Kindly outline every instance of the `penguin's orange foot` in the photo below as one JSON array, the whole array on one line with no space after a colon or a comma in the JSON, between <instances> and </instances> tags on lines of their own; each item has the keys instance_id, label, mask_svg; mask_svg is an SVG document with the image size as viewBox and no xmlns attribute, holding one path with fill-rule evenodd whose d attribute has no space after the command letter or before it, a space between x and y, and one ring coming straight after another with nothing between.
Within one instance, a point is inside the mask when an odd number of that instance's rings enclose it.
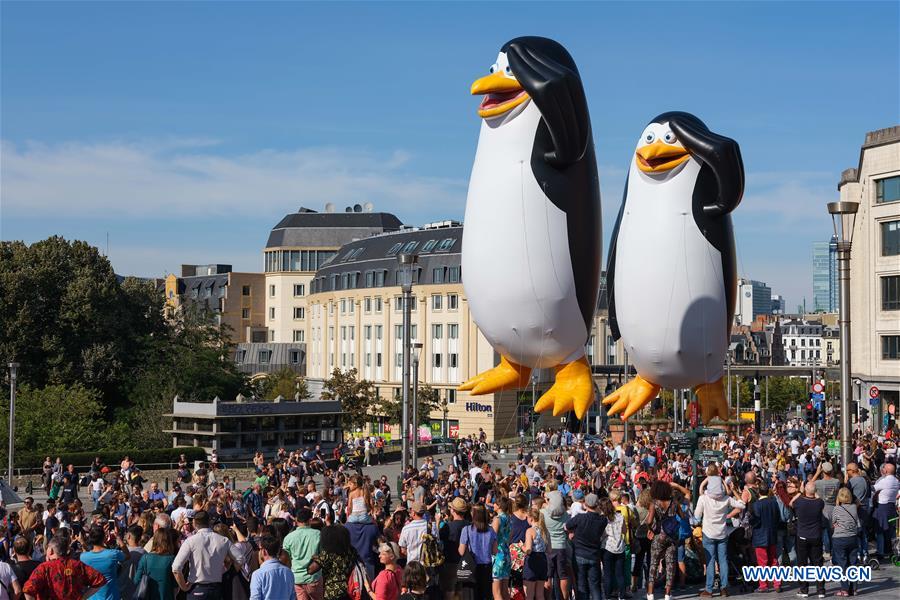
<instances>
[{"instance_id":1,"label":"penguin's orange foot","mask_svg":"<svg viewBox=\"0 0 900 600\"><path fill-rule=\"evenodd\" d=\"M604 405L613 405L607 410L607 414L611 415L622 412L622 419L626 419L646 405L649 401L657 396L660 390L660 386L647 381L639 375L638 376L602 400Z\"/></svg>"},{"instance_id":2,"label":"penguin's orange foot","mask_svg":"<svg viewBox=\"0 0 900 600\"><path fill-rule=\"evenodd\" d=\"M457 389L461 391L468 391L473 395L487 394L507 390L521 389L527 386L530 380L531 368L519 365L507 360L505 357L501 357L501 361L499 365L489 370L479 374L460 385Z\"/></svg>"},{"instance_id":3,"label":"penguin's orange foot","mask_svg":"<svg viewBox=\"0 0 900 600\"><path fill-rule=\"evenodd\" d=\"M574 409L579 420L583 418L594 399L594 388L590 367L585 357L563 365L557 365L554 385L542 395L535 406L535 411L541 412L552 408L554 417Z\"/></svg>"},{"instance_id":4,"label":"penguin's orange foot","mask_svg":"<svg viewBox=\"0 0 900 600\"><path fill-rule=\"evenodd\" d=\"M721 377L719 380L699 386L694 390L698 397L698 402L700 407L702 420L704 424L709 424L713 418L718 417L723 421L727 421L729 416L729 408L724 388L723 380Z\"/></svg>"}]
</instances>

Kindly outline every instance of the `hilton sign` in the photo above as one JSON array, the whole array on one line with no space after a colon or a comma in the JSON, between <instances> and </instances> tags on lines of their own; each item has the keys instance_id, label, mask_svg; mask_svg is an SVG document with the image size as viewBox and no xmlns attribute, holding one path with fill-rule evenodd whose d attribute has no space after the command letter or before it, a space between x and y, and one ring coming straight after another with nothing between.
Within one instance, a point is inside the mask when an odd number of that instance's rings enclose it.
<instances>
[{"instance_id":1,"label":"hilton sign","mask_svg":"<svg viewBox=\"0 0 900 600\"><path fill-rule=\"evenodd\" d=\"M467 402L465 405L465 410L468 412L481 412L492 413L492 406L475 402Z\"/></svg>"}]
</instances>

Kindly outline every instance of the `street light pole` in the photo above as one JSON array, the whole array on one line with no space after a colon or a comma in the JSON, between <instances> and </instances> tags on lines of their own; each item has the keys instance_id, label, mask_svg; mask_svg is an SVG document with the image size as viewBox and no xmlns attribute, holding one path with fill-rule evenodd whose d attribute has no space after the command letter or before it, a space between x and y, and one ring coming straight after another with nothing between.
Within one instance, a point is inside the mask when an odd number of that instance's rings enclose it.
<instances>
[{"instance_id":1,"label":"street light pole","mask_svg":"<svg viewBox=\"0 0 900 600\"><path fill-rule=\"evenodd\" d=\"M414 374L413 383L412 416L412 427L413 431L412 440L412 464L414 468L418 469L418 429L419 425L418 404L418 392L419 362L420 354L422 347L422 343L412 343L413 352L412 356L413 374Z\"/></svg>"},{"instance_id":2,"label":"street light pole","mask_svg":"<svg viewBox=\"0 0 900 600\"><path fill-rule=\"evenodd\" d=\"M10 406L9 429L8 466L8 475L7 484L13 488L14 460L14 445L15 423L15 406L17 387L17 370L20 365L16 362L10 362L8 365L10 372Z\"/></svg>"},{"instance_id":3,"label":"street light pole","mask_svg":"<svg viewBox=\"0 0 900 600\"><path fill-rule=\"evenodd\" d=\"M531 425L532 443L534 445L536 438L536 420L535 416L536 396L536 387L537 377L536 370L533 370L531 375L532 401L532 409L530 417L531 421Z\"/></svg>"},{"instance_id":4,"label":"street light pole","mask_svg":"<svg viewBox=\"0 0 900 600\"><path fill-rule=\"evenodd\" d=\"M841 362L841 451L842 468L846 466L851 460L850 433L850 397L851 393L850 364L851 357L850 344L850 254L856 214L859 206L857 202L831 202L826 205L832 217L834 232L838 240L837 247L837 258L840 302L839 323Z\"/></svg>"},{"instance_id":5,"label":"street light pole","mask_svg":"<svg viewBox=\"0 0 900 600\"><path fill-rule=\"evenodd\" d=\"M402 407L402 418L401 431L402 437L401 448L402 458L401 462L402 474L404 478L409 465L409 445L410 441L409 428L410 356L411 332L412 275L413 266L417 261L417 256L405 253L398 256L398 260L400 264L399 275L402 294L402 385L401 393Z\"/></svg>"}]
</instances>

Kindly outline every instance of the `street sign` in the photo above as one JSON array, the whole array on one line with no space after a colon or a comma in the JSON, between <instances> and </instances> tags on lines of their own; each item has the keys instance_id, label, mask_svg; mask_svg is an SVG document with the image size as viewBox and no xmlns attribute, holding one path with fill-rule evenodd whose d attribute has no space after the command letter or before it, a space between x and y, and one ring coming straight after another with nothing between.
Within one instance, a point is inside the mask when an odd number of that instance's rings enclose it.
<instances>
[{"instance_id":1,"label":"street sign","mask_svg":"<svg viewBox=\"0 0 900 600\"><path fill-rule=\"evenodd\" d=\"M840 441L835 439L829 439L827 444L828 452L831 453L836 453L840 451Z\"/></svg>"},{"instance_id":2,"label":"street sign","mask_svg":"<svg viewBox=\"0 0 900 600\"><path fill-rule=\"evenodd\" d=\"M818 394L822 393L824 390L824 386L819 380L812 385L812 389L813 393Z\"/></svg>"},{"instance_id":3,"label":"street sign","mask_svg":"<svg viewBox=\"0 0 900 600\"><path fill-rule=\"evenodd\" d=\"M690 426L695 429L699 423L699 409L697 400L690 403Z\"/></svg>"},{"instance_id":4,"label":"street sign","mask_svg":"<svg viewBox=\"0 0 900 600\"><path fill-rule=\"evenodd\" d=\"M873 385L869 389L869 394L870 398L876 398L880 395L880 391L878 387Z\"/></svg>"},{"instance_id":5,"label":"street sign","mask_svg":"<svg viewBox=\"0 0 900 600\"><path fill-rule=\"evenodd\" d=\"M720 461L724 459L724 452L720 451L710 450L696 450L694 453L694 459L701 461Z\"/></svg>"},{"instance_id":6,"label":"street sign","mask_svg":"<svg viewBox=\"0 0 900 600\"><path fill-rule=\"evenodd\" d=\"M812 399L817 400L822 400L826 399L824 393L815 393L811 395Z\"/></svg>"},{"instance_id":7,"label":"street sign","mask_svg":"<svg viewBox=\"0 0 900 600\"><path fill-rule=\"evenodd\" d=\"M719 429L712 428L706 427L698 427L694 430L697 435L702 437L707 436L717 436L724 433L724 431Z\"/></svg>"}]
</instances>

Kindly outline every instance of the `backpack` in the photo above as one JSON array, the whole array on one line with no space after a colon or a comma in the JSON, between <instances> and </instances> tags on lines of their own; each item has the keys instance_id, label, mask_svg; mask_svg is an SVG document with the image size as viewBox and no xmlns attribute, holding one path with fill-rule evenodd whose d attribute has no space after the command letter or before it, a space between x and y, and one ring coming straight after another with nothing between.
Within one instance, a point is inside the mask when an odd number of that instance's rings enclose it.
<instances>
[{"instance_id":1,"label":"backpack","mask_svg":"<svg viewBox=\"0 0 900 600\"><path fill-rule=\"evenodd\" d=\"M437 568L444 564L444 555L441 550L438 540L430 533L426 531L422 536L422 542L420 552L420 563L427 568Z\"/></svg>"},{"instance_id":2,"label":"backpack","mask_svg":"<svg viewBox=\"0 0 900 600\"><path fill-rule=\"evenodd\" d=\"M365 586L366 574L362 564L358 561L356 561L348 576L347 587L347 597L351 600L363 600L369 596L365 590Z\"/></svg>"}]
</instances>

